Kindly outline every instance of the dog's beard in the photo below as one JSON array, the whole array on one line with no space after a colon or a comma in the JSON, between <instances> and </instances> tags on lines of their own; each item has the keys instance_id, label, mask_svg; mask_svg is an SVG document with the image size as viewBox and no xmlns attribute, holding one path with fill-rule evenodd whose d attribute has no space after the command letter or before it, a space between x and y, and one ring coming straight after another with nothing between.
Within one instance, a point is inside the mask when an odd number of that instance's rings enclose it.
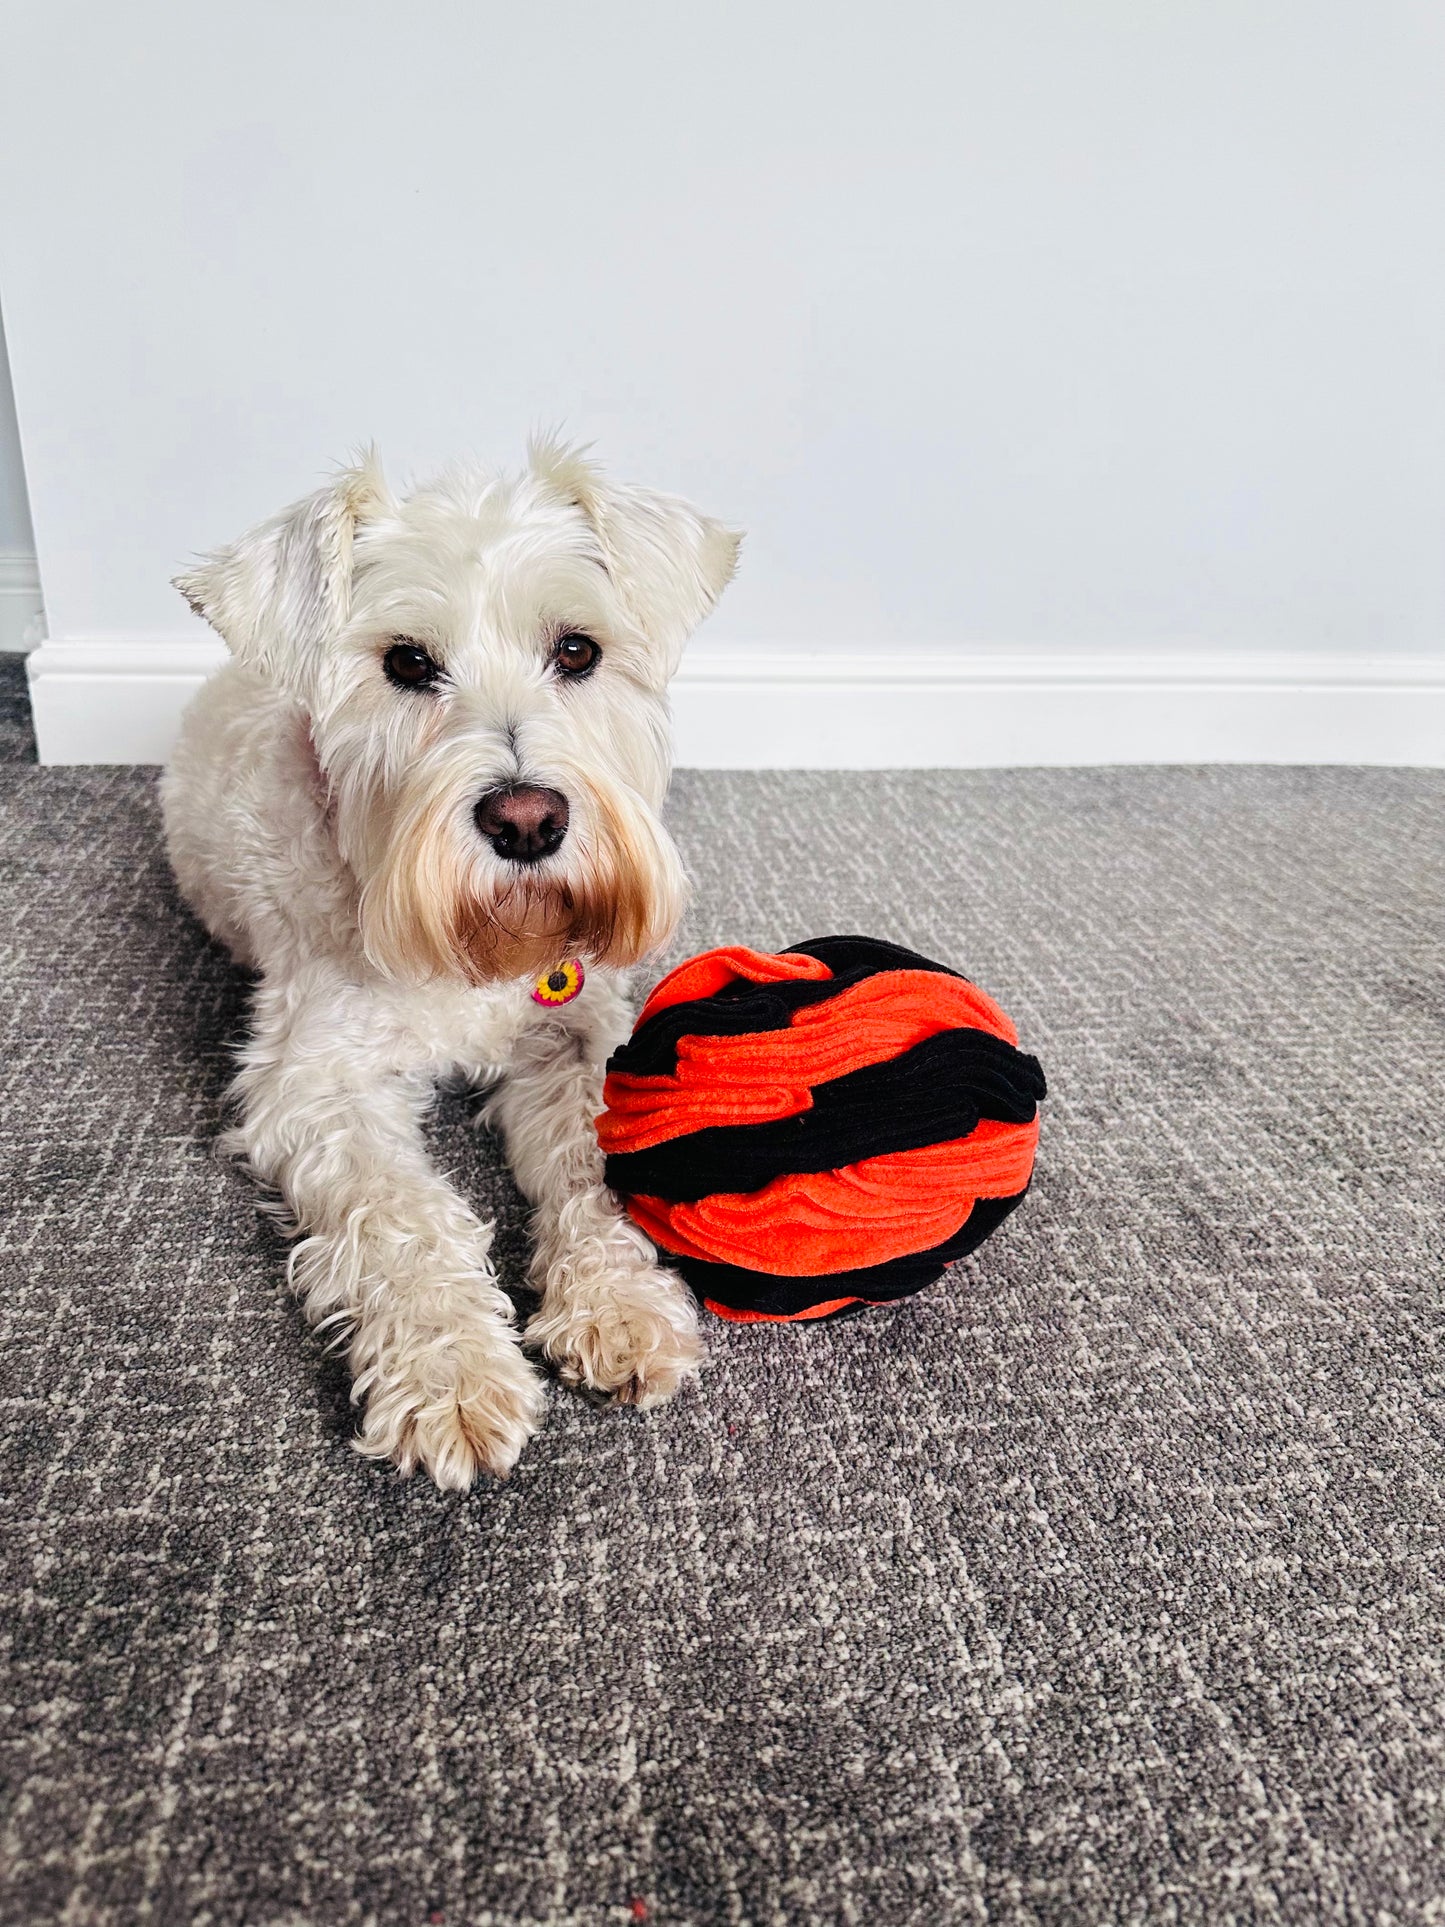
<instances>
[{"instance_id":1,"label":"dog's beard","mask_svg":"<svg viewBox=\"0 0 1445 1927\"><path fill-rule=\"evenodd\" d=\"M541 974L570 955L622 967L665 945L680 916L687 891L671 839L644 803L626 790L592 785L581 825L557 856L528 868L489 860L481 849L465 799L404 792L367 839L380 853L362 889L360 912L365 954L384 973L406 982L445 977L475 985Z\"/></svg>"}]
</instances>

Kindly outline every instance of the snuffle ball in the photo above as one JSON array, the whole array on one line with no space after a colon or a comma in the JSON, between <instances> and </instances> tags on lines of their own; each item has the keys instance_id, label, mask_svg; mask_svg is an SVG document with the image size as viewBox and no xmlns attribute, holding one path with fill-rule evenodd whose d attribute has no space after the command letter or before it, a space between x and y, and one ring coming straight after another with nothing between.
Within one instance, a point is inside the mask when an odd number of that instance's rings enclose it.
<instances>
[{"instance_id":1,"label":"snuffle ball","mask_svg":"<svg viewBox=\"0 0 1445 1927\"><path fill-rule=\"evenodd\" d=\"M835 936L804 942L778 955L732 946L697 955L667 975L649 995L628 1042L609 1059L599 1129L607 1180L635 1220L713 1313L738 1322L819 1320L915 1294L980 1245L1022 1200L1032 1178L1045 1080L1037 1059L1019 1050L1015 1027L996 1003L959 973L897 945L863 937Z\"/></svg>"}]
</instances>

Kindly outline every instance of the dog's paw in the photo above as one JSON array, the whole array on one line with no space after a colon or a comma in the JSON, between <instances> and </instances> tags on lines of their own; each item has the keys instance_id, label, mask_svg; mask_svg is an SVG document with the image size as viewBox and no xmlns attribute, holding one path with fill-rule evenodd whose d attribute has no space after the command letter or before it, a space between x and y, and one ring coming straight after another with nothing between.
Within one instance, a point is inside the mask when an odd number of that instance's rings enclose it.
<instances>
[{"instance_id":1,"label":"dog's paw","mask_svg":"<svg viewBox=\"0 0 1445 1927\"><path fill-rule=\"evenodd\" d=\"M434 1337L410 1354L390 1354L366 1375L364 1419L354 1447L365 1456L391 1460L405 1476L420 1468L442 1489L465 1490L482 1471L504 1479L542 1419L546 1390L508 1327Z\"/></svg>"},{"instance_id":2,"label":"dog's paw","mask_svg":"<svg viewBox=\"0 0 1445 1927\"><path fill-rule=\"evenodd\" d=\"M526 1342L553 1363L564 1383L613 1403L648 1408L665 1402L698 1373L704 1357L694 1301L682 1282L666 1270L653 1268L603 1275L589 1280L585 1288L561 1279L549 1282L543 1305L526 1327Z\"/></svg>"}]
</instances>

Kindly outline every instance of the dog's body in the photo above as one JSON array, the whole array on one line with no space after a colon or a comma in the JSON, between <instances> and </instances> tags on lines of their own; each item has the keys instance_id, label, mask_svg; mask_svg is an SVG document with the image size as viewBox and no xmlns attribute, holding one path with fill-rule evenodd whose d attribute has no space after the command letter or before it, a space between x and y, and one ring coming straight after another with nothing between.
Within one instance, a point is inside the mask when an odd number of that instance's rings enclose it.
<instances>
[{"instance_id":1,"label":"dog's body","mask_svg":"<svg viewBox=\"0 0 1445 1927\"><path fill-rule=\"evenodd\" d=\"M366 1401L359 1448L453 1487L510 1467L541 1416L541 1391L487 1257L491 1231L427 1160L420 1123L438 1079L459 1076L494 1091L487 1108L534 1214L534 1280L543 1300L526 1333L572 1384L640 1405L669 1397L700 1361L693 1300L604 1188L594 1127L604 1061L628 1028L622 968L666 943L684 901L680 865L658 815L670 767L665 690L686 638L731 576L738 538L673 499L609 486L575 453L544 444L518 481L458 473L399 502L371 460L191 572L178 583L235 654L194 701L162 792L170 857L184 893L213 934L261 975L239 1077L237 1147L281 1197L298 1234L292 1273L310 1319L347 1336L356 1398ZM576 954L587 964L582 992L556 1009L532 1000L537 976Z\"/></svg>"}]
</instances>

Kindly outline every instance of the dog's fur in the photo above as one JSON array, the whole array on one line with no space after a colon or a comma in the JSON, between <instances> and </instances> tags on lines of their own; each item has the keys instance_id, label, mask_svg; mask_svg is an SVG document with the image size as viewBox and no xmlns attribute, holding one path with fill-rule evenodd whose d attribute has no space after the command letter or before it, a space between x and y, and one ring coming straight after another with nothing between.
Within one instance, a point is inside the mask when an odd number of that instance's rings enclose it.
<instances>
[{"instance_id":1,"label":"dog's fur","mask_svg":"<svg viewBox=\"0 0 1445 1927\"><path fill-rule=\"evenodd\" d=\"M162 791L168 850L182 890L210 931L258 974L252 1034L240 1057L236 1146L281 1199L297 1236L291 1273L311 1321L345 1338L362 1419L358 1449L454 1488L510 1468L541 1417L542 1390L489 1261L490 1229L427 1160L420 1123L439 1077L496 1088L486 1108L534 1214L533 1281L542 1299L525 1335L576 1386L641 1406L668 1398L701 1360L694 1300L604 1188L595 1129L603 1064L629 1024L623 969L666 944L684 904L684 875L659 814L671 762L665 690L687 638L732 576L739 537L674 498L608 484L579 451L537 442L519 479L457 470L401 499L391 494L374 454L176 581L234 655L193 701ZM525 869L497 854L473 815L483 793L517 784L545 785L568 798L571 824L559 849ZM445 671L430 689L397 688L382 663L399 638L420 644ZM575 954L589 966L581 995L551 1011L530 999L536 974ZM566 632L594 638L603 655L585 680L563 680L550 653Z\"/></svg>"}]
</instances>

